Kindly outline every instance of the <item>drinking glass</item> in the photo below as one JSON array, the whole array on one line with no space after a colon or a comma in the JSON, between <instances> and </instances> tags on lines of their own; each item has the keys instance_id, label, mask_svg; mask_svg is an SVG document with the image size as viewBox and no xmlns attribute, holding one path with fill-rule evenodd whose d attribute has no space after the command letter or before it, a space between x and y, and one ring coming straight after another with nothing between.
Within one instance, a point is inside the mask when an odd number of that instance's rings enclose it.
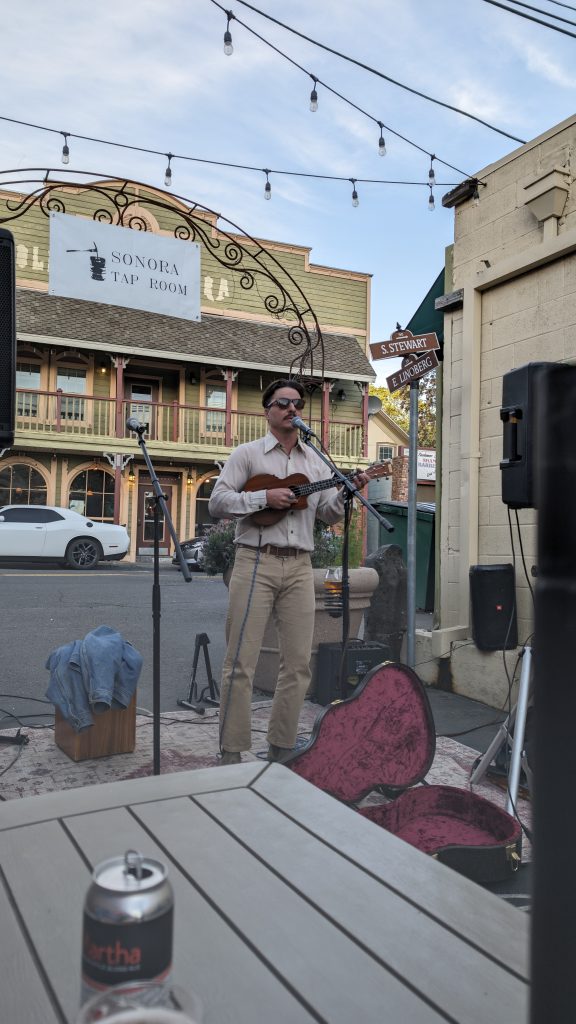
<instances>
[{"instance_id":1,"label":"drinking glass","mask_svg":"<svg viewBox=\"0 0 576 1024\"><path fill-rule=\"evenodd\" d=\"M135 983L113 986L94 996L81 1008L75 1024L94 1024L98 1022L105 1024L201 1024L202 1010L200 1002L196 996L178 986L153 982L133 982Z\"/></svg>"}]
</instances>

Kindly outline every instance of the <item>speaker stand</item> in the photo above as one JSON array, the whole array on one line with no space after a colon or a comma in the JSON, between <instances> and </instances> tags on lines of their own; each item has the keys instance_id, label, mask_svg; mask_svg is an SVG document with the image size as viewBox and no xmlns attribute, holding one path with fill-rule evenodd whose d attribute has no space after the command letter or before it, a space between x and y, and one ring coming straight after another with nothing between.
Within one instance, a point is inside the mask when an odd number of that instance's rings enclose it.
<instances>
[{"instance_id":1,"label":"speaker stand","mask_svg":"<svg viewBox=\"0 0 576 1024\"><path fill-rule=\"evenodd\" d=\"M516 817L516 805L519 786L526 720L530 693L531 661L532 655L530 645L523 648L522 660L522 668L519 686L518 701L500 728L489 747L472 772L470 779L471 784L478 784L486 773L492 761L497 755L504 744L509 744L512 726L514 730L507 787L506 811Z\"/></svg>"}]
</instances>

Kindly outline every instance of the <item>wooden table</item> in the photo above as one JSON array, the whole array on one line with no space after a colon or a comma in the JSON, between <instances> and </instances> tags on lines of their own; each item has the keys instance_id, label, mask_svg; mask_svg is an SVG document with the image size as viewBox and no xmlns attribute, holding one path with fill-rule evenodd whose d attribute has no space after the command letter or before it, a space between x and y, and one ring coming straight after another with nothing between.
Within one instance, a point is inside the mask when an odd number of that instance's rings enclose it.
<instances>
[{"instance_id":1,"label":"wooden table","mask_svg":"<svg viewBox=\"0 0 576 1024\"><path fill-rule=\"evenodd\" d=\"M528 922L525 915L347 808L280 765L255 762L69 790L0 804L0 1020L17 1024L61 1024L74 1021L79 1002L82 905L93 865L132 846L167 863L175 893L175 980L195 991L205 1005L205 1024L297 1024L323 1020L335 1024L434 1024L443 1020L473 1024L525 1024L528 1018Z\"/></svg>"}]
</instances>

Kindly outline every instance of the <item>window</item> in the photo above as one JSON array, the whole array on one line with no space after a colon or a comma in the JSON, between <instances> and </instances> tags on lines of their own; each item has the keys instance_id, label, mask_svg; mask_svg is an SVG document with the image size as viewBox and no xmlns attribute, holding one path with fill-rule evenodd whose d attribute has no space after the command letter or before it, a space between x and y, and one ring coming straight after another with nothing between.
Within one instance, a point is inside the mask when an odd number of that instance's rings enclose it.
<instances>
[{"instance_id":1,"label":"window","mask_svg":"<svg viewBox=\"0 0 576 1024\"><path fill-rule=\"evenodd\" d=\"M18 389L16 397L16 415L22 417L35 418L38 414L38 392L40 388L40 365L27 362L16 362L16 388Z\"/></svg>"},{"instance_id":2,"label":"window","mask_svg":"<svg viewBox=\"0 0 576 1024\"><path fill-rule=\"evenodd\" d=\"M81 472L74 479L70 488L68 505L72 510L95 520L113 522L114 516L114 480L111 474L105 471L92 469Z\"/></svg>"},{"instance_id":3,"label":"window","mask_svg":"<svg viewBox=\"0 0 576 1024\"><path fill-rule=\"evenodd\" d=\"M206 383L206 404L211 411L206 412L205 428L207 433L225 433L226 386L221 385L217 385Z\"/></svg>"},{"instance_id":4,"label":"window","mask_svg":"<svg viewBox=\"0 0 576 1024\"><path fill-rule=\"evenodd\" d=\"M61 418L66 420L75 421L83 420L85 416L85 402L83 398L73 396L86 394L86 370L82 368L60 367L57 373L57 388L65 393L61 400Z\"/></svg>"},{"instance_id":5,"label":"window","mask_svg":"<svg viewBox=\"0 0 576 1024\"><path fill-rule=\"evenodd\" d=\"M378 444L377 447L377 461L381 462L389 460L394 457L394 446L382 444Z\"/></svg>"},{"instance_id":6,"label":"window","mask_svg":"<svg viewBox=\"0 0 576 1024\"><path fill-rule=\"evenodd\" d=\"M215 484L217 476L204 481L198 489L196 497L196 523L195 532L196 536L201 536L205 535L207 528L217 522L208 514L208 502Z\"/></svg>"},{"instance_id":7,"label":"window","mask_svg":"<svg viewBox=\"0 0 576 1024\"><path fill-rule=\"evenodd\" d=\"M44 523L64 520L61 515L50 509L22 507L7 509L2 513L5 522L34 523Z\"/></svg>"},{"instance_id":8,"label":"window","mask_svg":"<svg viewBox=\"0 0 576 1024\"><path fill-rule=\"evenodd\" d=\"M11 504L34 505L45 505L47 498L47 486L43 476L32 466L25 464L14 464L0 470L0 506Z\"/></svg>"}]
</instances>

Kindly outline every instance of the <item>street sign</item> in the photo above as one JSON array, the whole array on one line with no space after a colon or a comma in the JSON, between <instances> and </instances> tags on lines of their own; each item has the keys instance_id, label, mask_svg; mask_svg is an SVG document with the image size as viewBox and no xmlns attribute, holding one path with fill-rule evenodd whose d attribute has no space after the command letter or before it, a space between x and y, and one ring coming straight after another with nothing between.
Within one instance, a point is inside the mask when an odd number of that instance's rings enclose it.
<instances>
[{"instance_id":1,"label":"street sign","mask_svg":"<svg viewBox=\"0 0 576 1024\"><path fill-rule=\"evenodd\" d=\"M376 360L385 358L405 356L414 353L418 354L424 352L435 350L441 348L436 333L431 333L415 336L408 330L400 330L393 332L389 340L370 344L371 357Z\"/></svg>"},{"instance_id":2,"label":"street sign","mask_svg":"<svg viewBox=\"0 0 576 1024\"><path fill-rule=\"evenodd\" d=\"M436 355L435 351L430 351L421 356L414 354L406 357L403 361L402 367L398 371L387 378L387 385L391 393L412 382L422 377L439 365L438 357Z\"/></svg>"}]
</instances>

